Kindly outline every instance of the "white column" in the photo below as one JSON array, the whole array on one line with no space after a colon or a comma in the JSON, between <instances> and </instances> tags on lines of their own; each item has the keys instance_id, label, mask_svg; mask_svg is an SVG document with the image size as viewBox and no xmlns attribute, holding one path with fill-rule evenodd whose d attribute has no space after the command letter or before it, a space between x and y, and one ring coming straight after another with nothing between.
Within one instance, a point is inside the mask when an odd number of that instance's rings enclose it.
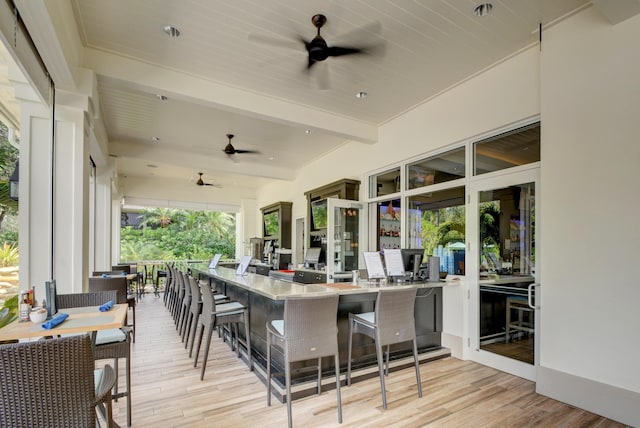
<instances>
[{"instance_id":1,"label":"white column","mask_svg":"<svg viewBox=\"0 0 640 428\"><path fill-rule=\"evenodd\" d=\"M93 249L94 253L94 264L90 270L110 270L112 265L111 250L112 252L112 238L111 234L112 226L112 190L111 186L112 178L112 169L97 168L97 172L95 192L95 221L94 225L95 229L94 234L95 241Z\"/></svg>"},{"instance_id":2,"label":"white column","mask_svg":"<svg viewBox=\"0 0 640 428\"><path fill-rule=\"evenodd\" d=\"M86 289L85 284L88 280L89 234L89 156L88 146L89 138L88 116L84 110L78 108L56 105L56 127L54 209L54 273L59 291L64 293L81 292Z\"/></svg>"},{"instance_id":3,"label":"white column","mask_svg":"<svg viewBox=\"0 0 640 428\"><path fill-rule=\"evenodd\" d=\"M256 236L263 236L256 234L257 215L256 200L254 199L241 199L240 212L236 216L236 259L241 259L242 255L250 255L249 244L250 244L249 239Z\"/></svg>"},{"instance_id":4,"label":"white column","mask_svg":"<svg viewBox=\"0 0 640 428\"><path fill-rule=\"evenodd\" d=\"M44 297L44 283L51 279L51 197L50 193L51 187L50 170L51 158L50 154L51 124L49 108L35 99L19 98L21 102L21 114L20 171L19 180L20 184L19 207L20 289L25 290L34 285L36 292L36 299L41 302Z\"/></svg>"}]
</instances>

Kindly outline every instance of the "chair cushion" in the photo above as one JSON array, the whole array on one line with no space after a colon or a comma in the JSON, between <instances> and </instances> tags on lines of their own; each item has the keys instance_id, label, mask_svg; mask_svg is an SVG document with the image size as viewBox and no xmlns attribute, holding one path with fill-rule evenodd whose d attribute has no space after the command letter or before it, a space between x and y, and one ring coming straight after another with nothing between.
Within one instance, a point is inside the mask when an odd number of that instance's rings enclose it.
<instances>
[{"instance_id":1,"label":"chair cushion","mask_svg":"<svg viewBox=\"0 0 640 428\"><path fill-rule=\"evenodd\" d=\"M101 383L103 376L103 369L95 369L94 372L94 383L96 394L98 393L99 387Z\"/></svg>"},{"instance_id":2,"label":"chair cushion","mask_svg":"<svg viewBox=\"0 0 640 428\"><path fill-rule=\"evenodd\" d=\"M370 323L375 324L375 312L368 312L366 313L354 314L355 318L359 318L365 321Z\"/></svg>"},{"instance_id":3,"label":"chair cushion","mask_svg":"<svg viewBox=\"0 0 640 428\"><path fill-rule=\"evenodd\" d=\"M222 312L233 311L244 310L245 308L241 303L237 302L229 302L231 303L217 304L216 305L216 312Z\"/></svg>"},{"instance_id":4,"label":"chair cushion","mask_svg":"<svg viewBox=\"0 0 640 428\"><path fill-rule=\"evenodd\" d=\"M271 324L278 334L283 335L284 335L284 320L273 320L272 319Z\"/></svg>"},{"instance_id":5,"label":"chair cushion","mask_svg":"<svg viewBox=\"0 0 640 428\"><path fill-rule=\"evenodd\" d=\"M110 329L108 330L101 330L97 331L96 338L96 345L106 344L127 341L127 335L120 329Z\"/></svg>"}]
</instances>

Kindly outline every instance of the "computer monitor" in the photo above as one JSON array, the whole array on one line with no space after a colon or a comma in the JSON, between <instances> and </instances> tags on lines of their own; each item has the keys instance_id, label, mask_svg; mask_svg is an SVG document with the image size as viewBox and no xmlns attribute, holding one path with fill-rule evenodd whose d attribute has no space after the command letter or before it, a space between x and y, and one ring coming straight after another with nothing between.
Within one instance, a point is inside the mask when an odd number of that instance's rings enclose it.
<instances>
[{"instance_id":1,"label":"computer monitor","mask_svg":"<svg viewBox=\"0 0 640 428\"><path fill-rule=\"evenodd\" d=\"M321 248L319 247L311 247L306 250L304 261L304 262L310 264L316 264L320 262Z\"/></svg>"},{"instance_id":2,"label":"computer monitor","mask_svg":"<svg viewBox=\"0 0 640 428\"><path fill-rule=\"evenodd\" d=\"M216 269L217 266L222 256L222 255L218 253L214 255L214 256L211 260L209 265L209 269Z\"/></svg>"},{"instance_id":3,"label":"computer monitor","mask_svg":"<svg viewBox=\"0 0 640 428\"><path fill-rule=\"evenodd\" d=\"M404 267L406 273L417 273L422 263L422 260L424 256L424 249L401 249L401 253ZM417 267L414 263L416 255L417 257Z\"/></svg>"}]
</instances>

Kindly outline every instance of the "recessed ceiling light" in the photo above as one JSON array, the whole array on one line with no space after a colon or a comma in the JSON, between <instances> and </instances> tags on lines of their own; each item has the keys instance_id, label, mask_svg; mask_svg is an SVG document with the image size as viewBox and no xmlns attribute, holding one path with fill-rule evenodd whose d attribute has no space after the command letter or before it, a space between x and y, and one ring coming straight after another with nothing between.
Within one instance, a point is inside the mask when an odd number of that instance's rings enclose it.
<instances>
[{"instance_id":1,"label":"recessed ceiling light","mask_svg":"<svg viewBox=\"0 0 640 428\"><path fill-rule=\"evenodd\" d=\"M357 93L356 92L356 97L360 99L363 99L367 97L368 95L369 94L365 91L361 91Z\"/></svg>"},{"instance_id":2,"label":"recessed ceiling light","mask_svg":"<svg viewBox=\"0 0 640 428\"><path fill-rule=\"evenodd\" d=\"M306 134L310 134L311 132L311 130L310 129L306 129L305 132Z\"/></svg>"},{"instance_id":3,"label":"recessed ceiling light","mask_svg":"<svg viewBox=\"0 0 640 428\"><path fill-rule=\"evenodd\" d=\"M158 166L154 164L147 164L146 166L149 168L157 168Z\"/></svg>"},{"instance_id":4,"label":"recessed ceiling light","mask_svg":"<svg viewBox=\"0 0 640 428\"><path fill-rule=\"evenodd\" d=\"M152 136L152 141L157 142L161 141L160 140L160 137L156 136L154 136L153 138Z\"/></svg>"},{"instance_id":5,"label":"recessed ceiling light","mask_svg":"<svg viewBox=\"0 0 640 428\"><path fill-rule=\"evenodd\" d=\"M160 94L156 94L156 98L157 98L162 101L165 101L169 98L164 95Z\"/></svg>"},{"instance_id":6,"label":"recessed ceiling light","mask_svg":"<svg viewBox=\"0 0 640 428\"><path fill-rule=\"evenodd\" d=\"M164 27L163 31L168 35L175 38L179 37L181 34L180 30L173 26L169 25Z\"/></svg>"},{"instance_id":7,"label":"recessed ceiling light","mask_svg":"<svg viewBox=\"0 0 640 428\"><path fill-rule=\"evenodd\" d=\"M481 17L486 16L490 14L494 6L490 3L485 3L477 6L474 10L474 14L477 16Z\"/></svg>"},{"instance_id":8,"label":"recessed ceiling light","mask_svg":"<svg viewBox=\"0 0 640 428\"><path fill-rule=\"evenodd\" d=\"M273 161L275 160L275 157L274 156L270 156L269 158L268 156L268 160Z\"/></svg>"}]
</instances>

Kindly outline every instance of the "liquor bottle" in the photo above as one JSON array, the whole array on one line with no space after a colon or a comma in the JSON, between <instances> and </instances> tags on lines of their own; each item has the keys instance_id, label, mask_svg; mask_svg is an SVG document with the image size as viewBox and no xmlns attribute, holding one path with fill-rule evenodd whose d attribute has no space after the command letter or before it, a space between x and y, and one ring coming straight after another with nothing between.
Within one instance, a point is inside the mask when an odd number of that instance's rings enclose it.
<instances>
[{"instance_id":1,"label":"liquor bottle","mask_svg":"<svg viewBox=\"0 0 640 428\"><path fill-rule=\"evenodd\" d=\"M22 293L21 295L19 309L19 320L22 321L29 321L29 316L31 309L31 307L28 300L28 293Z\"/></svg>"}]
</instances>

